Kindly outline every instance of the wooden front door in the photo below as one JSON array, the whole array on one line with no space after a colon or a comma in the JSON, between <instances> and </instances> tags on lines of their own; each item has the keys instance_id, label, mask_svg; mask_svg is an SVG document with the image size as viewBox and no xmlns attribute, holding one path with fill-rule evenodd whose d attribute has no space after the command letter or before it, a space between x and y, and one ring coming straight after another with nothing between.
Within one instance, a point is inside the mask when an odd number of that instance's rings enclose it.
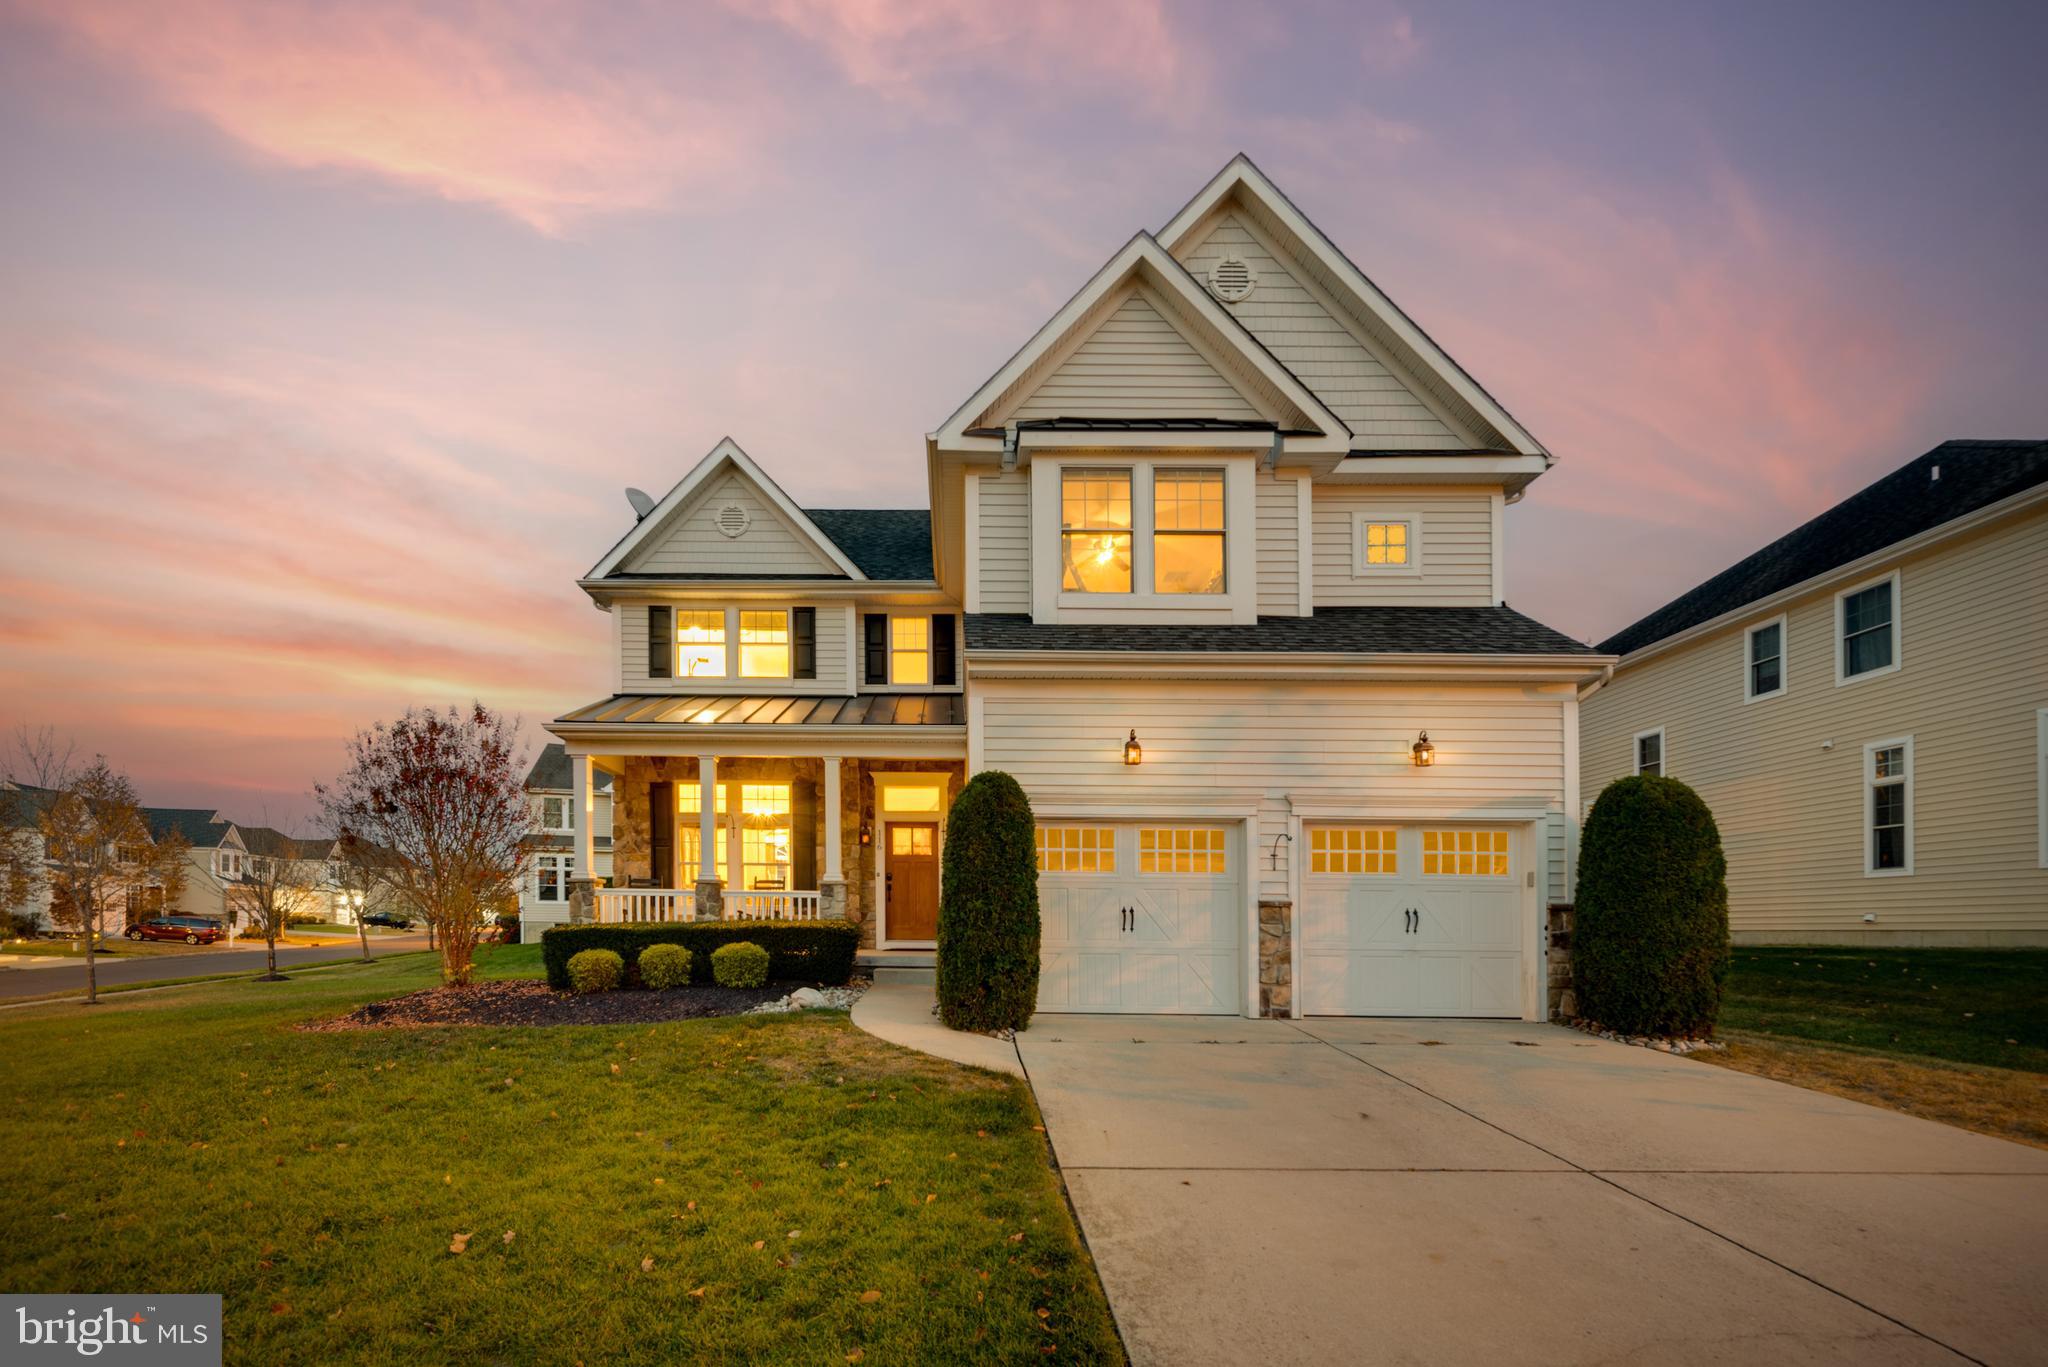
<instances>
[{"instance_id":1,"label":"wooden front door","mask_svg":"<svg viewBox=\"0 0 2048 1367\"><path fill-rule=\"evenodd\" d=\"M936 822L896 822L890 824L886 876L887 939L896 941L936 939L938 891L938 826Z\"/></svg>"}]
</instances>

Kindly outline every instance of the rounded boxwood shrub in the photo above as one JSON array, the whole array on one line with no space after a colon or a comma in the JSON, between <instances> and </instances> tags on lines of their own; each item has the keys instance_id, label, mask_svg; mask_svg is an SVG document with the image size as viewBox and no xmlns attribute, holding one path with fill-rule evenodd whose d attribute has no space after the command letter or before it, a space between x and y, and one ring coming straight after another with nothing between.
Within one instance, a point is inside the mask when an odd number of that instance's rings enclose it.
<instances>
[{"instance_id":1,"label":"rounded boxwood shrub","mask_svg":"<svg viewBox=\"0 0 2048 1367\"><path fill-rule=\"evenodd\" d=\"M691 973L691 956L689 950L679 945L668 943L656 943L643 949L637 959L638 972L644 986L653 990L663 990L688 985Z\"/></svg>"},{"instance_id":2,"label":"rounded boxwood shrub","mask_svg":"<svg viewBox=\"0 0 2048 1367\"><path fill-rule=\"evenodd\" d=\"M624 960L617 952L601 949L593 949L580 952L571 958L568 965L568 973L572 990L578 993L592 993L616 989L624 979Z\"/></svg>"},{"instance_id":3,"label":"rounded boxwood shrub","mask_svg":"<svg viewBox=\"0 0 2048 1367\"><path fill-rule=\"evenodd\" d=\"M719 986L734 988L754 988L762 986L767 980L771 954L764 948L751 942L737 941L720 947L711 953L711 963L714 980Z\"/></svg>"},{"instance_id":4,"label":"rounded boxwood shrub","mask_svg":"<svg viewBox=\"0 0 2048 1367\"><path fill-rule=\"evenodd\" d=\"M1695 1037L1711 1035L1717 1019L1729 960L1725 859L1713 814L1695 791L1675 778L1636 775L1616 781L1601 793L1584 825L1570 955L1580 1017L1623 1033Z\"/></svg>"},{"instance_id":5,"label":"rounded boxwood shrub","mask_svg":"<svg viewBox=\"0 0 2048 1367\"><path fill-rule=\"evenodd\" d=\"M1024 1028L1032 1015L1038 992L1041 935L1033 815L1021 786L1008 774L991 770L974 775L952 805L947 822L937 934L936 990L942 1022L956 1030L981 1031Z\"/></svg>"}]
</instances>

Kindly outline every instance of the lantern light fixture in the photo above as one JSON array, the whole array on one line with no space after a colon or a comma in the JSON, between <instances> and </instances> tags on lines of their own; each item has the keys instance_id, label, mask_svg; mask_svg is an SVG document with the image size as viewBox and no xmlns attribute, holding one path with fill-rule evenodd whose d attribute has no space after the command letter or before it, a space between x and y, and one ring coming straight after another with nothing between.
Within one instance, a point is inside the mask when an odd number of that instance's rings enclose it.
<instances>
[{"instance_id":1,"label":"lantern light fixture","mask_svg":"<svg viewBox=\"0 0 2048 1367\"><path fill-rule=\"evenodd\" d=\"M1418 767L1428 767L1433 765L1435 760L1435 746L1430 742L1427 732L1423 731L1419 735L1418 739L1410 749L1414 765Z\"/></svg>"},{"instance_id":2,"label":"lantern light fixture","mask_svg":"<svg viewBox=\"0 0 2048 1367\"><path fill-rule=\"evenodd\" d=\"M1123 746L1123 763L1128 766L1136 766L1142 762L1143 754L1142 748L1136 736L1135 729L1131 729L1127 740Z\"/></svg>"}]
</instances>

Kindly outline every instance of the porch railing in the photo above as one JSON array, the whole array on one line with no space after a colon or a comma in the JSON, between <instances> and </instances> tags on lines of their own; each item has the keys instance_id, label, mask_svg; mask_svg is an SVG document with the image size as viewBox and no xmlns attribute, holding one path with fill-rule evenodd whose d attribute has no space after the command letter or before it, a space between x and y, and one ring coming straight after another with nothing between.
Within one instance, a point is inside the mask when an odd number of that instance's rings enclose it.
<instances>
[{"instance_id":1,"label":"porch railing","mask_svg":"<svg viewBox=\"0 0 2048 1367\"><path fill-rule=\"evenodd\" d=\"M604 888L595 893L595 917L599 923L648 923L699 920L693 889ZM757 891L728 891L723 894L722 920L819 920L821 893L809 890Z\"/></svg>"}]
</instances>

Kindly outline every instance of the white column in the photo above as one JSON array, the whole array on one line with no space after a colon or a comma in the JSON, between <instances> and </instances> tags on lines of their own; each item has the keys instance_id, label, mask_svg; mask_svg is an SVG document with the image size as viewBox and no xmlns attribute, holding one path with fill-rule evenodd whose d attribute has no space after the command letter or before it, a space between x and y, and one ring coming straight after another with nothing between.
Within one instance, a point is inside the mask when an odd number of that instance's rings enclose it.
<instances>
[{"instance_id":1,"label":"white column","mask_svg":"<svg viewBox=\"0 0 2048 1367\"><path fill-rule=\"evenodd\" d=\"M841 811L841 756L826 756L824 762L823 802L825 810L824 844L825 848L824 881L835 883L843 881Z\"/></svg>"},{"instance_id":2,"label":"white column","mask_svg":"<svg viewBox=\"0 0 2048 1367\"><path fill-rule=\"evenodd\" d=\"M716 760L714 756L704 755L698 757L700 780L700 867L697 876L700 881L712 881L717 879L717 787Z\"/></svg>"},{"instance_id":3,"label":"white column","mask_svg":"<svg viewBox=\"0 0 2048 1367\"><path fill-rule=\"evenodd\" d=\"M572 878L588 880L594 876L594 838L593 763L588 754L570 756L572 783L573 869Z\"/></svg>"}]
</instances>

